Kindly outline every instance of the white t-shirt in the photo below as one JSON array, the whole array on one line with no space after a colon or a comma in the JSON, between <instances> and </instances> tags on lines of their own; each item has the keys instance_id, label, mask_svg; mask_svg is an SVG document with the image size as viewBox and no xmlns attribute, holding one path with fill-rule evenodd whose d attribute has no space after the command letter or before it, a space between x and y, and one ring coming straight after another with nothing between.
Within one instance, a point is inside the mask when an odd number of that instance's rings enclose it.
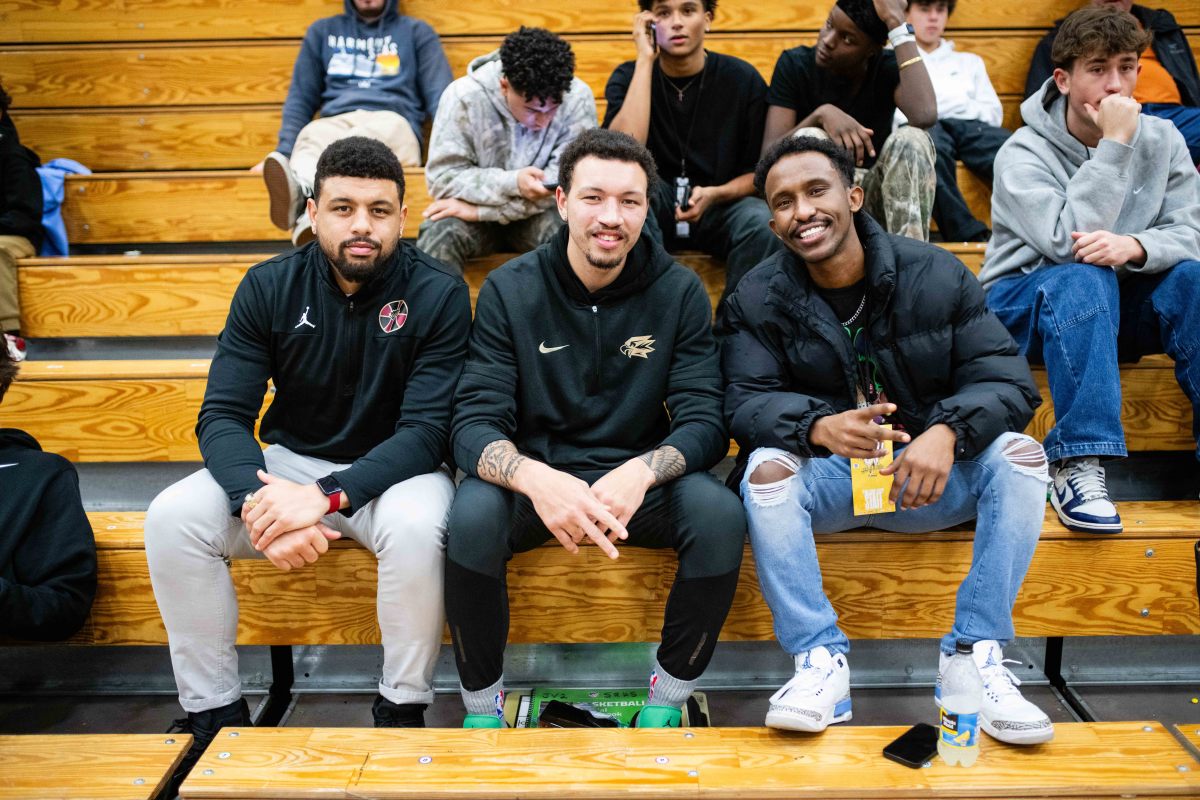
<instances>
[{"instance_id":1,"label":"white t-shirt","mask_svg":"<svg viewBox=\"0 0 1200 800\"><path fill-rule=\"evenodd\" d=\"M940 45L932 52L921 52L935 91L939 119L979 120L994 126L1001 126L1003 115L1001 103L989 79L983 60L975 54L955 51L953 42L943 39ZM894 118L894 128L907 123L907 119L898 108Z\"/></svg>"}]
</instances>

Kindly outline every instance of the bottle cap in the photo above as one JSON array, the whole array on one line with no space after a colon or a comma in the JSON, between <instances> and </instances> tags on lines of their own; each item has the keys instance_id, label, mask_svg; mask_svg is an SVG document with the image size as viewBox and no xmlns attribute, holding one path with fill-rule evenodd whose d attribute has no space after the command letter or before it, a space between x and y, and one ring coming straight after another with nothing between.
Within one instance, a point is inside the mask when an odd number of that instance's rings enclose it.
<instances>
[{"instance_id":1,"label":"bottle cap","mask_svg":"<svg viewBox=\"0 0 1200 800\"><path fill-rule=\"evenodd\" d=\"M956 654L972 655L973 651L973 644L964 640L958 640L956 643Z\"/></svg>"}]
</instances>

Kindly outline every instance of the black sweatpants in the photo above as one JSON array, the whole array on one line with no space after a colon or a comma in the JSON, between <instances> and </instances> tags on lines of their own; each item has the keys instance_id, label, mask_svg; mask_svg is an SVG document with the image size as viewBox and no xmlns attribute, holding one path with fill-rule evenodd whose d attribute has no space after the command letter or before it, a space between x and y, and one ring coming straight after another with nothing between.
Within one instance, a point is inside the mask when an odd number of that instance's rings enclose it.
<instances>
[{"instance_id":1,"label":"black sweatpants","mask_svg":"<svg viewBox=\"0 0 1200 800\"><path fill-rule=\"evenodd\" d=\"M702 674L712 655L735 592L746 533L745 515L739 498L709 473L693 473L650 490L627 526L629 539L617 545L675 549L680 563L666 607L658 661L671 676L691 681ZM530 550L553 538L526 496L468 476L459 488L449 514L445 588L446 611L462 686L473 692L492 686L502 675L509 620L505 565L515 553ZM606 473L596 472L577 476L591 484Z\"/></svg>"}]
</instances>

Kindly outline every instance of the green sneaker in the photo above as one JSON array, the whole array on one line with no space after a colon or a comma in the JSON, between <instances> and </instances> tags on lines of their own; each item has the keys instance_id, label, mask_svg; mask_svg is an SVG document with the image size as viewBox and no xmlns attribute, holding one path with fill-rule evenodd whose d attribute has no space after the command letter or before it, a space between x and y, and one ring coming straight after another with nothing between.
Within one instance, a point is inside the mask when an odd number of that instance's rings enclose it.
<instances>
[{"instance_id":1,"label":"green sneaker","mask_svg":"<svg viewBox=\"0 0 1200 800\"><path fill-rule=\"evenodd\" d=\"M498 717L493 714L469 714L464 717L463 728L503 728L503 721Z\"/></svg>"},{"instance_id":2,"label":"green sneaker","mask_svg":"<svg viewBox=\"0 0 1200 800\"><path fill-rule=\"evenodd\" d=\"M672 706L652 705L646 705L640 711L635 722L635 727L642 728L678 728L681 724L681 709Z\"/></svg>"}]
</instances>

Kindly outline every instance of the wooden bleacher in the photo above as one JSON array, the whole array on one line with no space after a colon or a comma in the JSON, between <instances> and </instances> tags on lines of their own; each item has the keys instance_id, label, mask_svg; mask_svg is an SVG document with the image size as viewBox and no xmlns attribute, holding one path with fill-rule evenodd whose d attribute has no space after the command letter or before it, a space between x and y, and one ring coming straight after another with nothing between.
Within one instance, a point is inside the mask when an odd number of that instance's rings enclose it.
<instances>
[{"instance_id":1,"label":"wooden bleacher","mask_svg":"<svg viewBox=\"0 0 1200 800\"><path fill-rule=\"evenodd\" d=\"M190 734L87 734L83 735L38 735L0 736L0 800L153 800L164 786L193 740Z\"/></svg>"},{"instance_id":2,"label":"wooden bleacher","mask_svg":"<svg viewBox=\"0 0 1200 800\"><path fill-rule=\"evenodd\" d=\"M1005 747L986 740L975 765L966 771L935 760L928 769L909 769L884 759L878 754L904 727L833 727L817 737L759 728L700 728L685 730L511 730L381 731L354 729L235 729L207 751L180 791L183 798L310 797L313 785L327 786L321 798L426 798L448 792L459 798L517 799L536 798L783 798L826 797L891 799L908 797L1119 798L1147 796L1200 797L1200 765L1166 726L1151 722L1057 724L1052 744L1029 748Z\"/></svg>"},{"instance_id":3,"label":"wooden bleacher","mask_svg":"<svg viewBox=\"0 0 1200 800\"><path fill-rule=\"evenodd\" d=\"M1047 506L1042 538L1013 612L1019 636L1200 634L1200 606L1194 593L1185 590L1195 582L1194 542L1200 537L1200 505L1192 501L1122 503L1126 532L1115 538L1068 532ZM677 562L673 552L625 547L616 563L589 545L574 557L553 541L545 546L516 556L507 570L511 612L510 643L589 643L657 641ZM839 623L851 639L937 638L951 628L955 593L970 565L974 530L967 528L920 535L862 531L816 536L826 592L839 612ZM264 645L371 644L380 641L376 620L376 559L351 541L337 541L315 565L284 573L265 560L237 560L229 567L240 599L238 643ZM88 623L71 642L86 645L165 645L166 637L151 588L143 545L143 512L97 512L89 515L96 536L100 568L98 594ZM773 639L771 615L762 597L751 551L747 546L735 601L721 635L723 641L759 641Z\"/></svg>"},{"instance_id":4,"label":"wooden bleacher","mask_svg":"<svg viewBox=\"0 0 1200 800\"><path fill-rule=\"evenodd\" d=\"M759 728L680 731L388 731L283 728L226 731L208 751L184 788L184 798L351 797L608 797L1055 797L1200 796L1200 766L1180 741L1200 747L1200 725L1172 731L1156 723L1059 724L1053 745L1020 749L986 743L979 765L966 773L943 766L910 771L878 757L899 728L834 728L819 737L792 736ZM280 111L300 37L312 19L342 11L342 0L19 1L0 4L0 67L23 139L44 157L79 159L99 174L69 179L64 213L72 243L92 246L282 240L286 235L270 226L261 178L244 172L274 146ZM1193 501L1122 503L1126 533L1105 538L1067 532L1051 514L1015 610L1017 633L1024 636L1200 634L1193 547L1200 534L1200 507ZM141 361L28 362L0 412L73 461L189 461L198 458L193 429L209 366L206 359ZM21 263L22 329L31 337L212 336L220 329L234 288L256 255L91 256ZM554 544L516 557L511 566L513 643L656 641L675 565L673 554L627 548L614 564L589 547L573 557ZM973 534L964 529L918 536L861 531L817 538L825 583L848 635L860 639L936 637L949 628L956 587L969 565ZM316 565L284 574L264 561L233 561L243 645L376 643L375 558L352 542L338 542ZM0 800L16 797L152 797L188 743L186 738L103 737L0 737ZM580 73L601 101L606 76L633 51L627 38L635 3L582 4L532 0L495 0L485 8L436 0L402 0L404 12L429 21L441 35L455 73L522 23L563 32L576 48ZM101 573L93 615L72 642L81 645L162 645L166 639L147 575L142 511L92 513ZM948 36L985 58L1013 128L1029 56L1042 31L1079 1L961 3ZM832 2L795 5L721 0L711 47L749 59L768 79L780 49L813 41ZM1124 416L1133 450L1191 450L1190 412L1165 357L1123 371ZM723 640L748 642L773 638L749 550ZM1200 43L1200 0L1175 0L1169 5L1195 44ZM422 171L409 171L410 237L428 200ZM987 215L988 189L960 169L960 183L977 213ZM722 271L710 258L686 258L715 292ZM474 264L467 278L475 292L494 261ZM980 248L950 248L976 269ZM1052 419L1047 405L1029 430L1043 434Z\"/></svg>"}]
</instances>

